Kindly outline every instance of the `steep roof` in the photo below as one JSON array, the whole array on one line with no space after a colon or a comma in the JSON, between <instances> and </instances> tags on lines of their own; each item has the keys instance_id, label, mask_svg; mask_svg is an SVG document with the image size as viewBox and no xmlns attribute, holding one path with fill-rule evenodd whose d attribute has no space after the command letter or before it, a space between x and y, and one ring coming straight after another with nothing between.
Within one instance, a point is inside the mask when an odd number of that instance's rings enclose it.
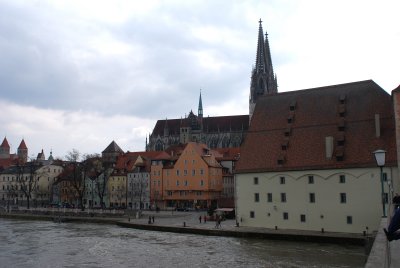
<instances>
[{"instance_id":1,"label":"steep roof","mask_svg":"<svg viewBox=\"0 0 400 268\"><path fill-rule=\"evenodd\" d=\"M251 125L241 149L241 156L236 167L237 173L288 170L327 169L336 168L365 167L376 166L372 152L378 149L383 149L387 151L386 165L396 165L396 149L393 110L390 95L371 80L304 90L281 93L260 98L256 106ZM333 137L333 155L331 159L326 158L326 137ZM380 114L381 137L376 138L375 121L375 114Z\"/></svg>"},{"instance_id":2,"label":"steep roof","mask_svg":"<svg viewBox=\"0 0 400 268\"><path fill-rule=\"evenodd\" d=\"M119 147L115 141L112 141L102 153L124 153L124 151Z\"/></svg>"},{"instance_id":3,"label":"steep roof","mask_svg":"<svg viewBox=\"0 0 400 268\"><path fill-rule=\"evenodd\" d=\"M28 149L24 140L23 138L18 148L19 149Z\"/></svg>"},{"instance_id":4,"label":"steep roof","mask_svg":"<svg viewBox=\"0 0 400 268\"><path fill-rule=\"evenodd\" d=\"M240 156L240 147L235 147L233 148L215 148L214 150L220 153L222 156L216 158L220 161L229 160L238 160Z\"/></svg>"},{"instance_id":5,"label":"steep roof","mask_svg":"<svg viewBox=\"0 0 400 268\"><path fill-rule=\"evenodd\" d=\"M119 156L115 165L115 169L124 169L127 171L131 171L135 165L139 163L139 162L143 162L139 165L143 166L150 165L150 164L151 163L146 160L152 161L150 160L161 159L165 159L169 156L164 152L156 151L145 151L141 152L128 152L124 154ZM138 163L138 158L142 158L141 159Z\"/></svg>"},{"instance_id":6,"label":"steep roof","mask_svg":"<svg viewBox=\"0 0 400 268\"><path fill-rule=\"evenodd\" d=\"M234 116L225 116L209 117L205 117L202 119L203 125L203 131L207 133L207 132L230 131L230 130L235 131L248 130L249 120L249 115L236 115ZM182 119L168 119L168 130L170 135L178 135L180 131L180 126L191 126L188 118ZM164 136L164 127L166 123L166 120L158 120L153 130L152 135L156 135Z\"/></svg>"},{"instance_id":7,"label":"steep roof","mask_svg":"<svg viewBox=\"0 0 400 268\"><path fill-rule=\"evenodd\" d=\"M3 140L2 145L1 143L0 147L5 148L11 149L10 148L10 146L8 142L6 136Z\"/></svg>"}]
</instances>

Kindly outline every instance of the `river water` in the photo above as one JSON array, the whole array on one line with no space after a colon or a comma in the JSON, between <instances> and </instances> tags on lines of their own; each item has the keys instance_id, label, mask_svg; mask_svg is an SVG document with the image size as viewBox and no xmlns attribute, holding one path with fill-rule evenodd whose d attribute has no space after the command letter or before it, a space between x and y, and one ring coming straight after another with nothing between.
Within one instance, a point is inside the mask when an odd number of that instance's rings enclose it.
<instances>
[{"instance_id":1,"label":"river water","mask_svg":"<svg viewBox=\"0 0 400 268\"><path fill-rule=\"evenodd\" d=\"M366 258L364 248L356 246L346 246L325 244L222 237L157 232L124 228L112 225L81 223L57 223L41 221L31 221L0 219L0 267L124 267L205 267L331 267L363 267Z\"/></svg>"}]
</instances>

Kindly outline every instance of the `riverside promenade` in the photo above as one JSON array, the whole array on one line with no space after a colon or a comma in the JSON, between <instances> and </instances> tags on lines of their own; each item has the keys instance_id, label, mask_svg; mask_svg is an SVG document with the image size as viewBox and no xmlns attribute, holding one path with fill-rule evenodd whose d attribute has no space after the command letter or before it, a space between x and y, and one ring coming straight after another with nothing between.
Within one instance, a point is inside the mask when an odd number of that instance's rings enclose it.
<instances>
[{"instance_id":1,"label":"riverside promenade","mask_svg":"<svg viewBox=\"0 0 400 268\"><path fill-rule=\"evenodd\" d=\"M237 227L235 220L226 220L221 222L221 226L217 228L215 221L208 221L204 223L204 216L207 212L191 212L163 211L158 213L154 212L153 213L146 211L139 220L132 217L116 223L124 227L149 230L182 233L188 233L204 235L243 237L248 237L280 240L303 241L309 242L349 244L367 246L368 242L368 237L361 234L333 233L327 232L307 231L271 229L241 226L241 222ZM154 223L149 223L149 216L151 220L154 215ZM200 215L202 218L201 223L199 219ZM371 241L373 237L369 237Z\"/></svg>"},{"instance_id":2,"label":"riverside promenade","mask_svg":"<svg viewBox=\"0 0 400 268\"><path fill-rule=\"evenodd\" d=\"M210 221L204 222L205 211L201 212L189 211L191 212L165 211L156 212L154 211L143 211L140 218L136 218L136 215L123 214L97 213L93 213L89 211L83 213L73 212L64 213L54 210L45 213L24 212L0 213L0 217L4 218L34 220L46 220L58 222L85 222L111 224L116 224L121 227L157 231L181 233L189 233L203 235L262 238L267 239L299 241L325 243L350 244L364 246L368 247L373 237L369 235L344 233L338 233L311 231L306 231L278 229L271 229L241 226L241 222L237 225L234 220L226 220L221 222L221 226L217 229L215 221ZM149 223L149 218L154 218L154 222ZM200 215L202 217L201 224L199 219Z\"/></svg>"}]
</instances>

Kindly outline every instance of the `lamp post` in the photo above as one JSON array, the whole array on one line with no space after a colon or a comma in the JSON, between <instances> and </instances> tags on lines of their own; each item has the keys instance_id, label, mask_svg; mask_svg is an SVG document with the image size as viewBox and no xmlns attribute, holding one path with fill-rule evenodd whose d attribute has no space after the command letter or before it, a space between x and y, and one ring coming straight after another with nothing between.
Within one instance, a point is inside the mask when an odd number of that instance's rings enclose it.
<instances>
[{"instance_id":1,"label":"lamp post","mask_svg":"<svg viewBox=\"0 0 400 268\"><path fill-rule=\"evenodd\" d=\"M373 152L377 164L380 169L381 190L381 195L383 211L383 218L386 218L385 199L384 189L383 178L383 167L385 164L385 159L386 151L381 149Z\"/></svg>"}]
</instances>

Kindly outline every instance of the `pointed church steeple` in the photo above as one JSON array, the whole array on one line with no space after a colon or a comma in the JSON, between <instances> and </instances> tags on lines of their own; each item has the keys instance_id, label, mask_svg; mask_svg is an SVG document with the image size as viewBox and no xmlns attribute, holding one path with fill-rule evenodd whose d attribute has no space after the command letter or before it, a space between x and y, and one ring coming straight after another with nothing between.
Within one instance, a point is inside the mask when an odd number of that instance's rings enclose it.
<instances>
[{"instance_id":1,"label":"pointed church steeple","mask_svg":"<svg viewBox=\"0 0 400 268\"><path fill-rule=\"evenodd\" d=\"M19 160L23 162L23 163L27 162L28 154L28 149L24 140L23 138L18 148L17 149L17 153Z\"/></svg>"},{"instance_id":2,"label":"pointed church steeple","mask_svg":"<svg viewBox=\"0 0 400 268\"><path fill-rule=\"evenodd\" d=\"M275 75L273 69L271 56L268 38L266 32L264 41L264 36L261 18L259 21L258 40L257 44L256 61L255 65L252 71L249 104L249 113L250 121L252 116L258 97L269 94L277 93L277 83Z\"/></svg>"},{"instance_id":3,"label":"pointed church steeple","mask_svg":"<svg viewBox=\"0 0 400 268\"><path fill-rule=\"evenodd\" d=\"M5 159L10 158L10 146L6 137L4 137L3 141L0 146L0 159Z\"/></svg>"},{"instance_id":4,"label":"pointed church steeple","mask_svg":"<svg viewBox=\"0 0 400 268\"><path fill-rule=\"evenodd\" d=\"M203 108L202 103L201 88L200 91L199 101L198 110L198 116L201 120L203 117Z\"/></svg>"}]
</instances>

